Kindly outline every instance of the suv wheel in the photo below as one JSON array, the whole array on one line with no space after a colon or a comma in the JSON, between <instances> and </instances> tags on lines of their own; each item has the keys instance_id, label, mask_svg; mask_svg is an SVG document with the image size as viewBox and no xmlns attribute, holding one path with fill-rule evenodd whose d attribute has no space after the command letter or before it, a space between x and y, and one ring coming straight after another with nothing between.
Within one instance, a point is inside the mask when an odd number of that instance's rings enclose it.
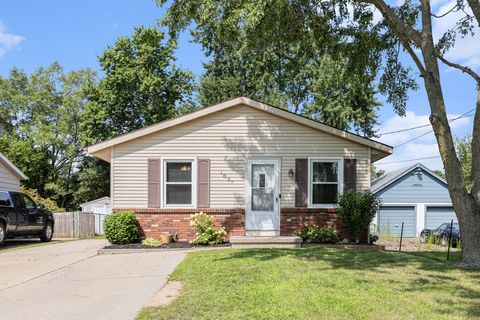
<instances>
[{"instance_id":1,"label":"suv wheel","mask_svg":"<svg viewBox=\"0 0 480 320\"><path fill-rule=\"evenodd\" d=\"M6 224L0 223L0 245L4 243L6 239L6 229L5 225Z\"/></svg>"},{"instance_id":2,"label":"suv wheel","mask_svg":"<svg viewBox=\"0 0 480 320\"><path fill-rule=\"evenodd\" d=\"M40 238L42 242L48 242L52 240L53 236L53 226L51 222L47 222L44 228L40 234Z\"/></svg>"},{"instance_id":3,"label":"suv wheel","mask_svg":"<svg viewBox=\"0 0 480 320\"><path fill-rule=\"evenodd\" d=\"M441 238L440 243L442 246L447 246L449 241L448 242L448 237L445 235L444 234Z\"/></svg>"}]
</instances>

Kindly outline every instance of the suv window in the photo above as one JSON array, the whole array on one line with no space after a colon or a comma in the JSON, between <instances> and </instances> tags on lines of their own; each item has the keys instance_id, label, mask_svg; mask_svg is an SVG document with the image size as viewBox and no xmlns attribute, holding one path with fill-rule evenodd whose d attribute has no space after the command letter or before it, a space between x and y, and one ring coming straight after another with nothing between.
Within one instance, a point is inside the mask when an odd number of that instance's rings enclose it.
<instances>
[{"instance_id":1,"label":"suv window","mask_svg":"<svg viewBox=\"0 0 480 320\"><path fill-rule=\"evenodd\" d=\"M8 192L0 192L0 206L4 206L11 207L12 205Z\"/></svg>"},{"instance_id":2,"label":"suv window","mask_svg":"<svg viewBox=\"0 0 480 320\"><path fill-rule=\"evenodd\" d=\"M28 196L26 195L22 195L23 201L27 209L36 209L36 205L34 201Z\"/></svg>"},{"instance_id":3,"label":"suv window","mask_svg":"<svg viewBox=\"0 0 480 320\"><path fill-rule=\"evenodd\" d=\"M21 209L25 208L25 206L20 196L21 195L17 193L13 193L11 194L13 203L16 209L17 208Z\"/></svg>"}]
</instances>

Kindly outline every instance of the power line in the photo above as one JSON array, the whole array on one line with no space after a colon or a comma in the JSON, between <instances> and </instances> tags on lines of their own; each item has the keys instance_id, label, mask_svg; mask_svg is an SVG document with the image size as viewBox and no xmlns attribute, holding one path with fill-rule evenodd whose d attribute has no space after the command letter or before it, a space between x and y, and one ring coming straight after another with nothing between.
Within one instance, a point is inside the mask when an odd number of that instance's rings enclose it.
<instances>
[{"instance_id":1,"label":"power line","mask_svg":"<svg viewBox=\"0 0 480 320\"><path fill-rule=\"evenodd\" d=\"M381 133L377 136L380 137L386 135L394 134L408 131L426 127L430 126L430 124L424 124L426 125L422 125L408 128L399 130L382 133ZM468 114L474 111L476 109L473 109L456 118L449 119L448 121L451 122L457 120L461 118L467 117L471 117L472 115Z\"/></svg>"},{"instance_id":2,"label":"power line","mask_svg":"<svg viewBox=\"0 0 480 320\"><path fill-rule=\"evenodd\" d=\"M424 136L434 131L433 130L433 129L426 132L424 133L411 139L396 146L393 148L397 148L399 147L407 144ZM467 116L472 116L468 114L476 110L476 108L473 109L455 118L448 120L449 123L453 122L459 119L463 118Z\"/></svg>"},{"instance_id":3,"label":"power line","mask_svg":"<svg viewBox=\"0 0 480 320\"><path fill-rule=\"evenodd\" d=\"M379 163L375 163L375 165L381 165L388 164L399 163L415 161L420 160L425 160L429 159L440 158L440 156L433 156L431 157L427 157L419 158L404 160L395 161Z\"/></svg>"}]
</instances>

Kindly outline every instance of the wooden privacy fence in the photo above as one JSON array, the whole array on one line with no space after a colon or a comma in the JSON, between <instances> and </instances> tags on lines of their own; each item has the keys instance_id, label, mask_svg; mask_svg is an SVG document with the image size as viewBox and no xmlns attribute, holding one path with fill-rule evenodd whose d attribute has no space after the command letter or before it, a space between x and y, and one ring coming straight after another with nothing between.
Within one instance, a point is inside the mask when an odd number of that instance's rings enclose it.
<instances>
[{"instance_id":1,"label":"wooden privacy fence","mask_svg":"<svg viewBox=\"0 0 480 320\"><path fill-rule=\"evenodd\" d=\"M64 212L60 213L53 213L55 223L54 232L54 238L89 238L95 236L95 218L93 213L89 212Z\"/></svg>"}]
</instances>

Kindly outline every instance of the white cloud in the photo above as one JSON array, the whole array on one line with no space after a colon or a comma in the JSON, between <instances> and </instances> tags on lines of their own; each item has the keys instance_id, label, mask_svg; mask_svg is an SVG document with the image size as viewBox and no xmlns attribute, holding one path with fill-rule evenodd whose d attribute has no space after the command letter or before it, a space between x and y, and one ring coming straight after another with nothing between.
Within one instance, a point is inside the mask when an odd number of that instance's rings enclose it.
<instances>
[{"instance_id":1,"label":"white cloud","mask_svg":"<svg viewBox=\"0 0 480 320\"><path fill-rule=\"evenodd\" d=\"M446 58L450 59L456 62L462 63L475 68L480 66L480 29L475 21L474 24L474 36L469 35L464 38L458 36L454 47L446 54ZM465 14L461 11L457 12L452 12L441 18L433 18L433 35L436 42L447 30L448 30L454 27L456 22L462 18ZM445 1L439 0L434 3L432 11L437 15L441 15L447 13L456 4L456 0ZM472 15L471 9L468 6L465 11Z\"/></svg>"},{"instance_id":2,"label":"white cloud","mask_svg":"<svg viewBox=\"0 0 480 320\"><path fill-rule=\"evenodd\" d=\"M21 42L25 40L25 38L21 36L13 34L7 32L6 28L0 20L0 57L2 57L7 51L12 49L18 46Z\"/></svg>"},{"instance_id":3,"label":"white cloud","mask_svg":"<svg viewBox=\"0 0 480 320\"><path fill-rule=\"evenodd\" d=\"M393 155L379 161L377 167L388 172L393 170L412 165L417 162L421 162L433 170L438 169L442 170L443 166L440 158L429 159L407 162L398 162L398 161L439 156L438 147L433 132L404 145L394 148ZM384 143L394 146L404 143L425 133L433 128L429 124L429 115L418 115L411 111L407 111L405 117L393 116L383 123L379 130L379 134L425 125L429 125L428 126L413 130L381 136L378 140ZM452 131L464 129L472 123L469 117L466 117L450 122ZM456 118L460 115L454 114L449 114L447 118L452 119ZM382 166L381 163L387 163Z\"/></svg>"}]
</instances>

